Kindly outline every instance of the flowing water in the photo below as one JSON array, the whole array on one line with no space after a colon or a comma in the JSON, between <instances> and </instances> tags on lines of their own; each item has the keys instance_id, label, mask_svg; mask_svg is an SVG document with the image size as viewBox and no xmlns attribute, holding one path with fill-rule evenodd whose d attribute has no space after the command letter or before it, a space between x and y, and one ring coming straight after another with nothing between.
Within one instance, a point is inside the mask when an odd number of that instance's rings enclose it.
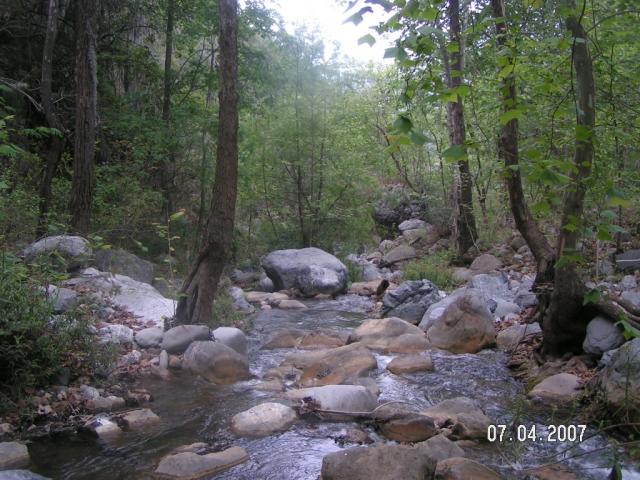
<instances>
[{"instance_id":1,"label":"flowing water","mask_svg":"<svg viewBox=\"0 0 640 480\"><path fill-rule=\"evenodd\" d=\"M361 297L345 296L336 300L307 302L309 309L302 311L269 310L254 314L250 341L250 366L256 379L223 387L214 386L189 375L179 373L169 382L148 378L141 380L139 386L149 389L155 400L149 407L163 419L159 426L141 431L124 433L117 441L105 442L81 436L55 438L36 442L30 446L36 472L55 479L78 479L105 480L149 478L160 459L176 447L197 442L208 442L222 449L234 445L245 447L251 460L214 477L218 479L285 480L313 480L318 479L323 456L351 445L342 446L337 441L353 423L338 423L303 420L284 433L258 439L237 438L228 431L231 416L258 404L283 398L278 393L257 391L253 388L264 371L278 365L290 350L259 350L271 333L287 328L350 330L360 324L371 304ZM378 371L373 373L381 390L380 402L400 400L423 408L456 395L476 399L487 415L499 424L507 424L516 417L519 424L536 425L538 435L545 435L545 425L554 424L554 411L526 408L523 386L509 375L504 354L495 350L487 350L475 355L455 355L437 352L432 354L436 371L399 377L384 369L393 356L377 355ZM482 443L465 449L469 456L498 471L508 478L525 478L526 468L562 459L552 455L568 448L569 443L532 442L506 442L499 444ZM576 457L566 462L582 479L607 479L614 451L603 436L598 435L567 451L564 457ZM640 468L626 464L623 479L640 480ZM370 437L383 441L370 429ZM594 433L588 428L585 437Z\"/></svg>"}]
</instances>

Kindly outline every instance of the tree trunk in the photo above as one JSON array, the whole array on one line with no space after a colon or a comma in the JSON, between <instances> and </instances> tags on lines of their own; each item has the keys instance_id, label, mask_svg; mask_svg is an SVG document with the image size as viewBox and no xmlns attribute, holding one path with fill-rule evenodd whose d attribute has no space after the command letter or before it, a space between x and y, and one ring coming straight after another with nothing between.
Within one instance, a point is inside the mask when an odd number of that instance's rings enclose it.
<instances>
[{"instance_id":1,"label":"tree trunk","mask_svg":"<svg viewBox=\"0 0 640 480\"><path fill-rule=\"evenodd\" d=\"M544 335L543 354L558 355L568 352L580 352L585 333L586 324L591 318L585 311L583 300L586 289L578 274L574 264L563 260L556 266L555 261L571 250L575 250L580 229L566 229L570 218L581 219L585 190L584 180L589 176L593 151L592 133L595 122L595 88L586 34L577 18L572 15L567 20L567 26L574 36L573 63L577 79L577 96L576 101L577 123L589 131L588 140L576 140L576 150L574 160L578 172L574 177L575 189L568 193L565 203L562 224L563 228L555 252L532 215L525 200L519 166L518 139L518 121L514 118L504 125L499 140L498 152L505 164L507 186L511 208L517 228L523 236L536 259L537 269L535 288L539 301ZM496 45L510 62L514 62L514 53L509 46L504 0L491 0L493 16L496 20ZM510 111L517 106L515 76L513 73L504 78L500 89L504 111Z\"/></svg>"},{"instance_id":2,"label":"tree trunk","mask_svg":"<svg viewBox=\"0 0 640 480\"><path fill-rule=\"evenodd\" d=\"M95 26L98 6L96 0L79 0L76 5L76 26L77 32L76 43L76 106L74 158L74 168L71 197L71 225L75 232L85 235L89 233L94 182L94 164L97 109L97 71Z\"/></svg>"},{"instance_id":3,"label":"tree trunk","mask_svg":"<svg viewBox=\"0 0 640 480\"><path fill-rule=\"evenodd\" d=\"M195 323L210 324L212 320L212 308L219 280L229 254L233 234L237 188L238 160L238 148L237 137L238 133L237 86L238 77L237 16L237 0L219 0L220 35L219 40L220 61L219 120L217 150L217 160L214 185L202 249L193 267L182 288L176 314L176 322L182 324Z\"/></svg>"},{"instance_id":4,"label":"tree trunk","mask_svg":"<svg viewBox=\"0 0 640 480\"><path fill-rule=\"evenodd\" d=\"M457 161L458 179L454 186L455 210L455 243L458 257L462 257L470 247L474 245L477 233L473 209L472 179L467 158ZM453 89L462 85L463 73L463 44L461 40L460 9L459 0L449 0L448 8L450 43L458 45L458 51L451 52L448 63L449 67L447 78L449 88ZM460 146L466 153L466 137L462 97L458 95L456 102L448 102L448 123L451 146Z\"/></svg>"},{"instance_id":5,"label":"tree trunk","mask_svg":"<svg viewBox=\"0 0 640 480\"><path fill-rule=\"evenodd\" d=\"M595 118L595 84L592 61L588 45L588 37L581 22L584 12L577 14L573 0L566 0L564 5L570 9L565 21L566 27L573 37L572 54L572 67L575 74L575 92L576 134L574 160L573 188L569 190L565 197L560 232L556 249L556 257L559 261L555 269L555 281L549 307L544 316L542 325L545 339L542 352L555 355L568 351L581 352L587 324L591 318L587 315L581 314L584 308L584 296L587 292L586 287L579 277L576 263L570 258L577 253L577 243L583 231L582 221L587 184L591 171L594 152Z\"/></svg>"},{"instance_id":6,"label":"tree trunk","mask_svg":"<svg viewBox=\"0 0 640 480\"><path fill-rule=\"evenodd\" d=\"M41 103L48 126L56 129L63 135L63 126L56 113L53 101L52 82L53 58L58 31L59 19L64 16L64 3L60 0L49 0L47 6L47 21L42 59L40 93ZM64 139L60 136L51 136L47 150L46 161L39 189L39 211L36 235L41 236L46 233L48 216L51 198L51 186L64 146Z\"/></svg>"},{"instance_id":7,"label":"tree trunk","mask_svg":"<svg viewBox=\"0 0 640 480\"><path fill-rule=\"evenodd\" d=\"M170 134L171 129L171 110L172 76L171 71L173 51L173 40L174 22L175 0L167 0L166 34L165 49L163 101L162 108L162 118L165 124L168 137L166 141L173 142ZM160 175L161 186L164 199L163 212L166 219L174 211L173 192L174 188L173 183L175 155L171 144L167 151L167 156L162 162Z\"/></svg>"}]
</instances>

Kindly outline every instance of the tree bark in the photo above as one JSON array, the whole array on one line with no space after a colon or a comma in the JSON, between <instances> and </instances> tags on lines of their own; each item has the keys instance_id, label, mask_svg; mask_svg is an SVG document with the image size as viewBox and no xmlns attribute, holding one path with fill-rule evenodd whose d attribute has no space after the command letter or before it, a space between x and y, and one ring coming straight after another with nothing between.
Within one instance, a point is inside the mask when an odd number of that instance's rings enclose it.
<instances>
[{"instance_id":1,"label":"tree bark","mask_svg":"<svg viewBox=\"0 0 640 480\"><path fill-rule=\"evenodd\" d=\"M229 254L233 235L237 189L238 161L238 102L237 85L238 79L237 12L237 0L219 0L220 35L219 40L219 68L220 74L218 139L217 146L217 160L214 184L211 202L202 249L193 267L182 288L176 314L176 321L181 324L196 323L209 324L213 321L212 308L219 280Z\"/></svg>"},{"instance_id":2,"label":"tree bark","mask_svg":"<svg viewBox=\"0 0 640 480\"><path fill-rule=\"evenodd\" d=\"M59 19L64 16L65 6L63 0L49 0L47 4L47 21L42 59L40 93L41 103L48 126L56 129L60 132L60 136L56 135L51 136L47 150L45 166L39 188L39 211L36 235L41 236L47 232L47 222L51 199L51 186L65 143L62 136L64 128L55 110L53 99L52 83L53 57L58 33Z\"/></svg>"},{"instance_id":3,"label":"tree bark","mask_svg":"<svg viewBox=\"0 0 640 480\"><path fill-rule=\"evenodd\" d=\"M79 0L76 5L76 86L75 138L74 151L74 168L71 197L71 225L75 232L85 235L89 232L90 227L94 182L94 168L95 142L97 115L97 70L95 25L98 5L96 0Z\"/></svg>"},{"instance_id":4,"label":"tree bark","mask_svg":"<svg viewBox=\"0 0 640 480\"><path fill-rule=\"evenodd\" d=\"M454 185L455 211L455 241L458 258L462 257L474 244L477 237L477 232L473 208L473 188L468 159L464 158L457 162L458 180ZM457 51L451 52L448 63L449 69L447 77L449 89L453 89L462 85L463 75L463 44L461 40L460 8L459 0L449 0L448 12L450 43L458 46ZM458 94L456 102L448 102L448 123L451 146L460 146L466 153L466 135L464 119L464 111L462 97Z\"/></svg>"},{"instance_id":5,"label":"tree bark","mask_svg":"<svg viewBox=\"0 0 640 480\"><path fill-rule=\"evenodd\" d=\"M573 37L572 54L572 67L575 77L576 138L573 162L575 169L572 180L572 187L565 196L560 232L556 249L556 257L559 261L555 269L555 283L548 309L545 313L542 326L545 339L543 346L543 353L558 354L568 351L580 352L587 324L591 318L580 314L584 307L584 296L587 292L587 288L579 277L576 263L570 257L577 253L577 243L583 231L583 212L588 180L591 174L594 151L595 120L596 116L595 103L595 84L591 54L589 50L587 34L581 22L584 10L578 15L574 0L566 0L565 5L571 10L565 20L566 27Z\"/></svg>"},{"instance_id":6,"label":"tree bark","mask_svg":"<svg viewBox=\"0 0 640 480\"><path fill-rule=\"evenodd\" d=\"M174 28L175 0L167 0L166 23L165 55L163 85L162 118L168 134L171 130L171 110L172 78L173 36ZM164 198L163 211L165 218L169 217L174 209L173 195L174 187L173 183L175 154L171 145L167 151L167 156L162 162L160 176L161 186ZM171 138L167 138L168 143L172 141Z\"/></svg>"},{"instance_id":7,"label":"tree bark","mask_svg":"<svg viewBox=\"0 0 640 480\"><path fill-rule=\"evenodd\" d=\"M504 124L499 140L498 152L505 164L507 186L511 208L517 228L524 238L536 259L537 269L535 288L540 304L540 314L544 336L542 353L555 356L570 352L580 352L586 329L586 325L591 318L589 311L595 308L582 305L586 289L573 262L564 260L556 264L556 259L562 259L563 254L574 252L581 228L564 228L576 219L581 219L586 189L585 181L590 174L593 151L593 129L595 125L595 85L586 34L578 18L572 14L566 20L567 27L574 37L572 61L576 76L576 102L577 124L589 132L585 141L582 136L577 136L574 163L577 169L573 179L575 188L567 194L562 219L562 228L555 251L544 235L528 208L524 195L519 167L518 138L518 122L515 118ZM491 0L492 12L496 22L496 43L510 61L514 63L514 53L503 49L509 49L504 0ZM517 107L515 77L513 73L504 78L500 89L502 97L503 111L509 111Z\"/></svg>"}]
</instances>

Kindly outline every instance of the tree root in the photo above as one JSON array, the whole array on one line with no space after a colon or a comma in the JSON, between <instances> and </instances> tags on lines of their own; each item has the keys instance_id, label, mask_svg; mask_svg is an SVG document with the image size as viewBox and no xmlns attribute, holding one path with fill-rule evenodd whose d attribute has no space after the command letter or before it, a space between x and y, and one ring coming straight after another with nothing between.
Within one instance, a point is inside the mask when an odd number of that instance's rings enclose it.
<instances>
[{"instance_id":1,"label":"tree root","mask_svg":"<svg viewBox=\"0 0 640 480\"><path fill-rule=\"evenodd\" d=\"M608 317L615 319L623 319L636 329L640 329L640 310L630 303L619 297L607 296L596 303L595 304L595 308Z\"/></svg>"}]
</instances>

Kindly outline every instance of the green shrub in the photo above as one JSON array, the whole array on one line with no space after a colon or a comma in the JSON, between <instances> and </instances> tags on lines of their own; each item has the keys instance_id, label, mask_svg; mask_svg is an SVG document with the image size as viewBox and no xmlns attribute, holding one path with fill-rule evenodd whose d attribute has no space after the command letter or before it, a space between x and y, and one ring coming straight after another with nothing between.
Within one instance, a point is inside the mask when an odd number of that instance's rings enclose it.
<instances>
[{"instance_id":1,"label":"green shrub","mask_svg":"<svg viewBox=\"0 0 640 480\"><path fill-rule=\"evenodd\" d=\"M7 254L1 254L0 261L0 412L12 409L24 395L26 390L45 386L58 374L66 370L73 376L82 375L91 375L93 371L113 359L112 353L107 346L99 345L89 329L91 317L79 310L63 315L54 315L51 303L42 287L42 272L32 272L17 258Z\"/></svg>"},{"instance_id":2,"label":"green shrub","mask_svg":"<svg viewBox=\"0 0 640 480\"><path fill-rule=\"evenodd\" d=\"M228 291L232 281L225 277L220 280L216 296L213 307L213 317L209 327L214 328L222 326L229 326L238 328L242 330L246 331L250 328L250 324L244 313L237 311L234 307L233 299Z\"/></svg>"},{"instance_id":3,"label":"green shrub","mask_svg":"<svg viewBox=\"0 0 640 480\"><path fill-rule=\"evenodd\" d=\"M455 280L453 276L453 270L450 264L453 254L451 251L443 251L416 259L410 262L405 266L403 280L417 280L426 279L431 281L442 290L449 290L457 287L461 284Z\"/></svg>"},{"instance_id":4,"label":"green shrub","mask_svg":"<svg viewBox=\"0 0 640 480\"><path fill-rule=\"evenodd\" d=\"M360 282L363 280L364 268L361 264L352 261L345 258L341 258L342 263L347 267L348 275L348 281L350 284L356 282Z\"/></svg>"}]
</instances>

